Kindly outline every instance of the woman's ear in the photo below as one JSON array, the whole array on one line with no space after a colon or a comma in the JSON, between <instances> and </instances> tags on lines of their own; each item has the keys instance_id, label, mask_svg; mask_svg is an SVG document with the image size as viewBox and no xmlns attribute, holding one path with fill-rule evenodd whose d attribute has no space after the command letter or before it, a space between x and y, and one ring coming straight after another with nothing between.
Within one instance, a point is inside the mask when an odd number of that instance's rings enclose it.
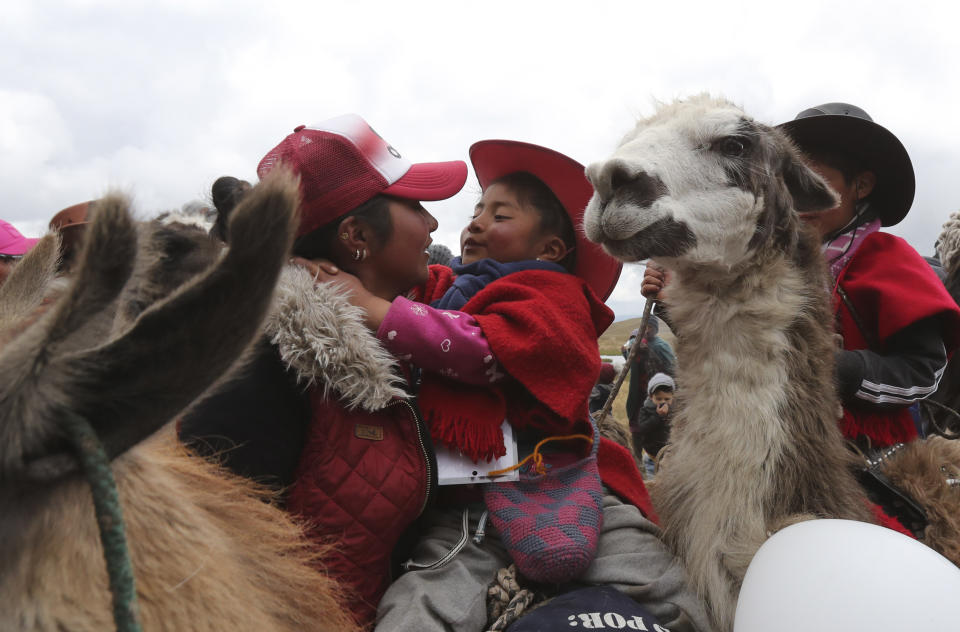
<instances>
[{"instance_id":1,"label":"woman's ear","mask_svg":"<svg viewBox=\"0 0 960 632\"><path fill-rule=\"evenodd\" d=\"M563 240L558 236L550 236L541 245L540 252L537 257L538 260L557 262L561 261L568 253L569 251Z\"/></svg>"},{"instance_id":2,"label":"woman's ear","mask_svg":"<svg viewBox=\"0 0 960 632\"><path fill-rule=\"evenodd\" d=\"M355 217L347 217L340 222L337 229L337 241L345 253L347 257L344 263L348 261L359 262L365 260L370 253L369 232L366 225Z\"/></svg>"},{"instance_id":3,"label":"woman's ear","mask_svg":"<svg viewBox=\"0 0 960 632\"><path fill-rule=\"evenodd\" d=\"M337 236L338 240L345 248L350 249L361 248L368 247L365 227L362 222L358 221L356 217L347 217L342 220L338 227Z\"/></svg>"},{"instance_id":4,"label":"woman's ear","mask_svg":"<svg viewBox=\"0 0 960 632\"><path fill-rule=\"evenodd\" d=\"M876 176L874 172L868 170L862 172L855 177L855 188L857 195L857 201L866 198L873 190L876 184Z\"/></svg>"}]
</instances>

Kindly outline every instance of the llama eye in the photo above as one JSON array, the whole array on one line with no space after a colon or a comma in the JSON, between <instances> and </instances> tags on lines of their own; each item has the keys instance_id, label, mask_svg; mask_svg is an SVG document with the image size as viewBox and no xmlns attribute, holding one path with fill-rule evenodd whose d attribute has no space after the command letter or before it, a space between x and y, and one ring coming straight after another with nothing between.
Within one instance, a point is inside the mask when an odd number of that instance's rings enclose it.
<instances>
[{"instance_id":1,"label":"llama eye","mask_svg":"<svg viewBox=\"0 0 960 632\"><path fill-rule=\"evenodd\" d=\"M746 149L749 144L747 140L742 137L732 136L721 138L715 145L716 149L723 154L729 156L740 156Z\"/></svg>"}]
</instances>

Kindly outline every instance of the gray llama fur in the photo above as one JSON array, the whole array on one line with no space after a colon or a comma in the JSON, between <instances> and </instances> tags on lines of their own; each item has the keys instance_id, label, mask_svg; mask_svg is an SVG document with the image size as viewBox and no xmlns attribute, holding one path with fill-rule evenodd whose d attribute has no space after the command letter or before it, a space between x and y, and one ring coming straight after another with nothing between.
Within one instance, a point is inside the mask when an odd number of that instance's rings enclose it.
<instances>
[{"instance_id":1,"label":"gray llama fur","mask_svg":"<svg viewBox=\"0 0 960 632\"><path fill-rule=\"evenodd\" d=\"M0 629L97 630L112 626L105 570L87 485L78 474L75 460L61 436L58 422L68 410L84 415L93 425L110 456L123 507L144 629L185 630L242 629L354 629L341 604L337 587L314 567L318 553L304 538L302 527L269 503L263 490L183 451L176 443L171 421L220 380L225 379L260 330L292 240L298 196L297 181L282 170L255 189L233 214L231 248L221 257L197 229L140 227L131 219L126 198L110 194L95 207L75 276L67 284L51 279L57 256L56 239L45 238L8 281L26 284L16 291L20 306L4 305L0 334Z\"/></svg>"},{"instance_id":2,"label":"gray llama fur","mask_svg":"<svg viewBox=\"0 0 960 632\"><path fill-rule=\"evenodd\" d=\"M674 272L666 302L677 339L677 413L673 423L670 450L657 477L653 499L664 528L665 539L686 564L692 584L707 601L719 630L731 631L740 584L751 558L772 531L804 517L830 517L872 521L866 498L851 473L855 462L844 446L837 422L839 407L834 381L834 344L826 274L815 236L804 229L794 209L813 211L833 207L835 198L822 179L805 167L797 150L780 131L757 123L727 102L700 97L662 107L654 117L639 122L610 159L587 168L596 191L584 217L587 236L626 261L651 258ZM742 155L728 156L719 151L727 137L747 139L748 147Z\"/></svg>"}]
</instances>

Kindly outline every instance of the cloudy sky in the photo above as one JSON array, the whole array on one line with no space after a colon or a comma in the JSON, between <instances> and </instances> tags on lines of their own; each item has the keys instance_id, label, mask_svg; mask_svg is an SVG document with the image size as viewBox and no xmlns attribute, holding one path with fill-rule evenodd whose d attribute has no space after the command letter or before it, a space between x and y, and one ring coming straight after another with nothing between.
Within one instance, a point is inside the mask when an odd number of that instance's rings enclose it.
<instances>
[{"instance_id":1,"label":"cloudy sky","mask_svg":"<svg viewBox=\"0 0 960 632\"><path fill-rule=\"evenodd\" d=\"M734 2L630 1L338 2L171 0L7 0L0 23L0 215L30 236L40 236L55 211L118 187L131 193L143 217L207 196L213 180L224 173L253 180L258 159L297 125L314 123L345 112L358 112L406 156L416 161L466 159L470 143L484 138L507 138L547 145L586 163L604 157L637 117L652 113L655 103L705 91L732 99L761 121L778 124L808 106L836 100L857 103L902 140L914 160L918 192L910 216L893 230L927 255L947 215L959 208L960 140L960 39L948 2ZM435 240L456 249L457 237L480 191L471 177L463 192L449 201L428 205L441 222ZM627 267L610 302L620 318L640 313L639 267Z\"/></svg>"}]
</instances>

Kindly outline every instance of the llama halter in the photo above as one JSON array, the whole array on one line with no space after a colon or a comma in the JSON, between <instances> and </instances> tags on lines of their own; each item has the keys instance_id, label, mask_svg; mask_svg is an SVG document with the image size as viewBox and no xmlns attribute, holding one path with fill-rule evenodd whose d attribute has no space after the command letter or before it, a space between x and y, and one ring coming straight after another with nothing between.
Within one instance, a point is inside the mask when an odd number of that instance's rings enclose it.
<instances>
[{"instance_id":1,"label":"llama halter","mask_svg":"<svg viewBox=\"0 0 960 632\"><path fill-rule=\"evenodd\" d=\"M83 473L90 487L107 570L113 605L113 614L117 632L140 632L141 628L138 619L135 581L125 531L125 525L117 488L108 455L90 422L70 410L60 423L76 452Z\"/></svg>"}]
</instances>

